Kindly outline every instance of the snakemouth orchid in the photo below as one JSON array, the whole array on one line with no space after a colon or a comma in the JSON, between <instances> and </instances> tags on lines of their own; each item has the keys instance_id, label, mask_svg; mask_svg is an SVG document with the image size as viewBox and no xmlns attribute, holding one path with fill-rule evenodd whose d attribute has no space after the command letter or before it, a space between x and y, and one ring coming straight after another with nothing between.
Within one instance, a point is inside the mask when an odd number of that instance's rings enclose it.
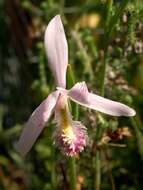
<instances>
[{"instance_id":1,"label":"snakemouth orchid","mask_svg":"<svg viewBox=\"0 0 143 190\"><path fill-rule=\"evenodd\" d=\"M73 156L82 151L86 145L87 141L87 130L85 126L79 121L74 121L70 112L68 102L69 99L81 105L86 107L109 115L116 116L135 116L135 111L131 108L121 103L110 100L89 92L85 82L79 82L74 85L71 89L67 90L66 87L66 73L68 61L68 47L63 25L59 14L50 21L46 29L45 34L44 41L44 45L49 67L54 77L56 85L56 90L49 95L35 110L30 117L26 124L18 141L15 146L17 150L21 155L25 156L29 151L44 128L45 124L53 113L55 114L56 128L53 135L54 141L56 145L60 148L65 155L69 156Z\"/></svg>"}]
</instances>

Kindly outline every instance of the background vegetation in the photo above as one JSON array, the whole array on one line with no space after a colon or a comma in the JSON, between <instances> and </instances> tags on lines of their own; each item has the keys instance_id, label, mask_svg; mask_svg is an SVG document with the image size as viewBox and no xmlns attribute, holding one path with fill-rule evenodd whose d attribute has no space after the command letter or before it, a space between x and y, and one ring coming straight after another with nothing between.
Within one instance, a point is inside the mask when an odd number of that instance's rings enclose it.
<instances>
[{"instance_id":1,"label":"background vegetation","mask_svg":"<svg viewBox=\"0 0 143 190\"><path fill-rule=\"evenodd\" d=\"M88 146L81 154L76 157L77 181L77 190L88 190L97 189L97 167L95 158L97 151L96 136L98 128L101 128L104 134L98 141L103 144L101 152L101 189L106 190L141 190L143 186L143 129L142 125L143 119L143 18L143 5L142 0L78 0L74 1L66 0L5 0L0 0L0 66L0 190L40 190L69 189L70 179L68 161L53 144L52 137L52 133L54 129L54 124L52 120L45 129L26 158L24 159L17 153L13 147L13 143L19 136L24 124L36 106L48 95L51 90L55 88L53 84L53 77L48 67L43 46L43 41L44 31L50 19L57 14L61 15L64 24L69 47L69 61L76 81L87 81L88 87L98 94L103 94L110 99L117 100L135 108L137 115L134 119L110 117L79 107L79 120L83 122L88 128L89 140ZM108 143L104 144L105 137L110 138ZM105 82L103 74L106 64L106 69Z\"/></svg>"}]
</instances>

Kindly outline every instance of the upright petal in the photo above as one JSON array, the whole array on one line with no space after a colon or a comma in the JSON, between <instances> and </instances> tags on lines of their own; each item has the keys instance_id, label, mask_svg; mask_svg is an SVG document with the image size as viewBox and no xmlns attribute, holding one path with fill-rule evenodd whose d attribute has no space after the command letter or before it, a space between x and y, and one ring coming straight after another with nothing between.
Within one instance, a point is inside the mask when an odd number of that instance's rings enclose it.
<instances>
[{"instance_id":1,"label":"upright petal","mask_svg":"<svg viewBox=\"0 0 143 190\"><path fill-rule=\"evenodd\" d=\"M45 33L44 43L47 57L48 58L49 66L55 78L56 84L57 86L65 88L66 84L66 73L68 61L68 47L66 38L63 26L61 19L59 15L57 15L52 19L48 25L46 30Z\"/></svg>"},{"instance_id":2,"label":"upright petal","mask_svg":"<svg viewBox=\"0 0 143 190\"><path fill-rule=\"evenodd\" d=\"M84 106L101 112L114 116L134 116L135 114L135 110L121 103L107 99L92 93L89 93L87 87L85 83L82 82L80 83L75 84L73 88L72 89L68 91L68 96L74 101Z\"/></svg>"},{"instance_id":3,"label":"upright petal","mask_svg":"<svg viewBox=\"0 0 143 190\"><path fill-rule=\"evenodd\" d=\"M60 92L56 91L52 93L36 108L36 109L32 114L26 124L23 130L19 140L15 145L16 148L19 153L24 156L25 155L26 155L29 150L30 150L32 146L35 142L38 136L39 136L43 129L45 124L49 118L52 112L52 111L56 104L58 97L59 93Z\"/></svg>"}]
</instances>

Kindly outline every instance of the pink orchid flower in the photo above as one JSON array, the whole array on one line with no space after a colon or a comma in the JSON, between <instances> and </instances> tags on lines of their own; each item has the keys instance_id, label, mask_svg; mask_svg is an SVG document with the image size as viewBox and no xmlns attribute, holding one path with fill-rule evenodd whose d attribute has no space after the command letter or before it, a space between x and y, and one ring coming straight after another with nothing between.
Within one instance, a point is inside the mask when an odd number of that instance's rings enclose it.
<instances>
[{"instance_id":1,"label":"pink orchid flower","mask_svg":"<svg viewBox=\"0 0 143 190\"><path fill-rule=\"evenodd\" d=\"M45 32L44 42L46 53L48 60L49 66L54 76L57 88L56 87L56 91L52 92L36 109L32 114L29 119L24 128L19 140L16 144L17 149L23 156L27 154L44 128L45 124L48 120L52 113L54 112L55 116L55 120L57 124L53 137L55 142L65 155L72 156L82 151L86 145L87 139L87 128L78 121L73 121L68 105L68 98L75 102L79 104L88 108L114 116L135 116L135 111L131 108L121 103L110 100L89 92L85 82L79 82L74 85L71 89L67 90L66 87L66 73L68 61L68 47L66 38L63 26L61 19L59 15L57 15L50 21Z\"/></svg>"}]
</instances>

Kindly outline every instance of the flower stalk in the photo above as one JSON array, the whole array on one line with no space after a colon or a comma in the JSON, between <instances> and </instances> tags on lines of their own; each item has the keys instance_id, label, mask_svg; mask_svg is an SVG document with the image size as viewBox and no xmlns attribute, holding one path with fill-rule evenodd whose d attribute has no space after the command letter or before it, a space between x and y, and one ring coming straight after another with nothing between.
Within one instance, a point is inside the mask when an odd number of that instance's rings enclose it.
<instances>
[{"instance_id":1,"label":"flower stalk","mask_svg":"<svg viewBox=\"0 0 143 190\"><path fill-rule=\"evenodd\" d=\"M68 167L69 171L69 178L70 190L76 190L76 162L75 157L69 157L67 158L68 160L68 165L69 169Z\"/></svg>"},{"instance_id":2,"label":"flower stalk","mask_svg":"<svg viewBox=\"0 0 143 190\"><path fill-rule=\"evenodd\" d=\"M76 190L76 185L77 181L76 174L76 159L73 155L73 157L69 157L68 160L69 174L70 190ZM72 68L70 64L68 64L67 69L67 85L70 89L75 83L75 80ZM73 117L74 120L78 120L78 105L74 103L71 103L73 104L69 104L71 105L71 109Z\"/></svg>"}]
</instances>

